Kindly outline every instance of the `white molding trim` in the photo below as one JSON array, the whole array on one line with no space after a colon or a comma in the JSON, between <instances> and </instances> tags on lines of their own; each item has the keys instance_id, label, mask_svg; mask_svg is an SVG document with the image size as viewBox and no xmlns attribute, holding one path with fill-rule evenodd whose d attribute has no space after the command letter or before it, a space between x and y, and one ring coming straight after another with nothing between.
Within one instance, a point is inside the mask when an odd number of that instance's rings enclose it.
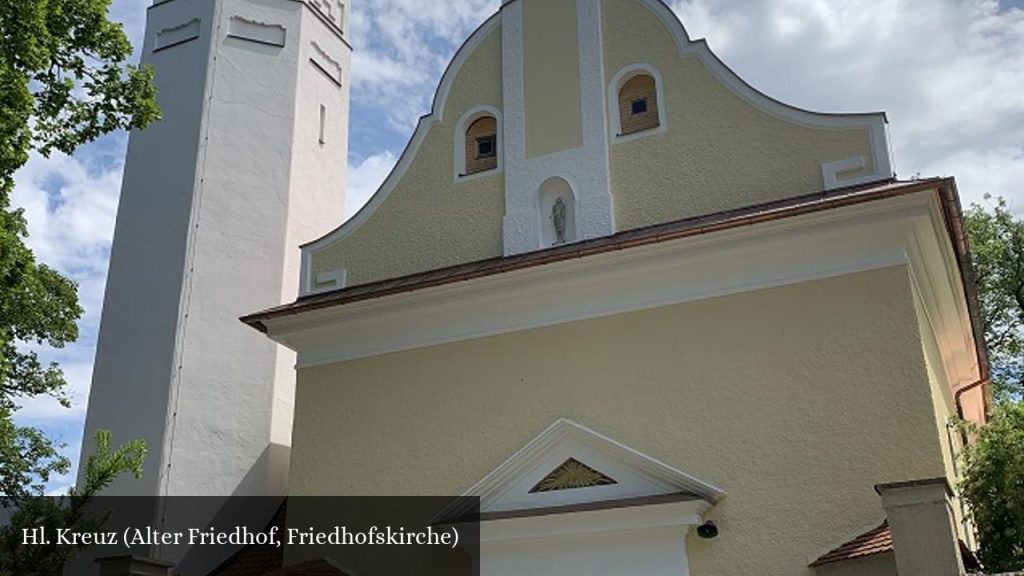
<instances>
[{"instance_id":1,"label":"white molding trim","mask_svg":"<svg viewBox=\"0 0 1024 576\"><path fill-rule=\"evenodd\" d=\"M313 289L314 292L320 292L344 288L347 276L347 269L341 269L336 271L324 272L317 275Z\"/></svg>"},{"instance_id":2,"label":"white molding trim","mask_svg":"<svg viewBox=\"0 0 1024 576\"><path fill-rule=\"evenodd\" d=\"M931 206L929 219L920 221L906 233L906 248L910 265L911 284L930 333L922 335L926 344L934 343L939 353L940 362L932 367L952 391L977 381L981 376L972 328L972 323L955 254L949 242L938 241L944 231L944 218L938 207Z\"/></svg>"},{"instance_id":3,"label":"white molding trim","mask_svg":"<svg viewBox=\"0 0 1024 576\"><path fill-rule=\"evenodd\" d=\"M927 191L697 236L582 258L267 320L268 336L297 351L300 368L668 305L905 264L912 260L908 232L919 222L933 254L943 242L949 243L934 190ZM974 351L966 308L956 310L957 294L957 268L933 277L934 289L945 296L928 304L938 314L955 317L938 339L951 347L943 357L957 357L960 365L970 367ZM951 260L931 257L918 266L951 267Z\"/></svg>"},{"instance_id":4,"label":"white molding trim","mask_svg":"<svg viewBox=\"0 0 1024 576\"><path fill-rule=\"evenodd\" d=\"M177 25L164 28L156 32L154 36L154 42L151 52L154 53L186 42L198 38L201 34L201 19L196 17Z\"/></svg>"},{"instance_id":5,"label":"white molding trim","mask_svg":"<svg viewBox=\"0 0 1024 576\"><path fill-rule=\"evenodd\" d=\"M313 269L311 263L312 254L303 250L301 256L299 296L305 296L340 289L345 287L347 280L347 269L343 268L335 270L322 272L314 275Z\"/></svg>"},{"instance_id":6,"label":"white molding trim","mask_svg":"<svg viewBox=\"0 0 1024 576\"><path fill-rule=\"evenodd\" d=\"M504 164L504 134L502 114L497 108L489 105L479 105L465 112L460 118L456 124L454 136L454 170L453 179L456 184L469 181L481 177L502 173ZM494 117L496 121L496 144L497 166L491 169L466 175L466 160L465 155L466 131L476 120L488 116Z\"/></svg>"},{"instance_id":7,"label":"white molding trim","mask_svg":"<svg viewBox=\"0 0 1024 576\"><path fill-rule=\"evenodd\" d=\"M566 418L560 418L461 495L479 497L480 513L523 511L589 503L612 502L619 500L684 493L705 501L709 505L717 502L726 495L724 490L644 454L611 438ZM613 478L617 484L548 492L530 493L531 488L570 457ZM465 500L457 500L452 507L441 512L439 518L459 517L465 511L458 507L467 505Z\"/></svg>"},{"instance_id":8,"label":"white molding trim","mask_svg":"<svg viewBox=\"0 0 1024 576\"><path fill-rule=\"evenodd\" d=\"M664 83L660 72L652 65L645 63L635 63L626 66L619 70L613 77L608 86L607 102L609 131L609 139L614 144L622 143L665 132L667 128L667 115L665 110ZM619 91L626 82L636 76L645 74L651 76L655 81L659 125L654 128L623 135L621 125L621 114L618 104Z\"/></svg>"},{"instance_id":9,"label":"white molding trim","mask_svg":"<svg viewBox=\"0 0 1024 576\"><path fill-rule=\"evenodd\" d=\"M725 495L725 491L644 454L602 434L566 418L560 418L464 493L463 496L479 496L482 513L521 510L684 492L693 494L714 504ZM608 474L621 483L614 485L532 494L527 494L528 490L569 457L574 457L586 464ZM651 486L627 486L624 481L630 473ZM524 488L521 493L516 493L516 488ZM642 493L635 490L649 488Z\"/></svg>"},{"instance_id":10,"label":"white molding trim","mask_svg":"<svg viewBox=\"0 0 1024 576\"><path fill-rule=\"evenodd\" d=\"M866 164L865 159L861 156L856 156L842 160L823 163L821 167L824 185L826 190L830 190L843 186L858 184L863 177L839 181L839 174L846 172L865 168ZM874 178L874 176L868 176L868 178Z\"/></svg>"},{"instance_id":11,"label":"white molding trim","mask_svg":"<svg viewBox=\"0 0 1024 576\"><path fill-rule=\"evenodd\" d=\"M629 533L654 529L671 528L678 529L679 544L685 553L684 536L689 529L702 523L704 513L712 506L704 499L679 502L652 504L602 510L570 512L547 516L486 520L480 523L480 543L494 543L521 540L549 539L561 536L575 536L610 532ZM685 566L686 557L680 559L680 566Z\"/></svg>"},{"instance_id":12,"label":"white molding trim","mask_svg":"<svg viewBox=\"0 0 1024 576\"><path fill-rule=\"evenodd\" d=\"M592 0L576 0L578 51L580 58L580 109L582 117L582 146L531 158L526 155L526 126L523 75L522 2L509 2L502 7L503 73L503 105L505 109L506 162L505 167L505 214L503 220L504 255L511 255L541 249L541 235L536 199L542 184L554 175L569 181L574 191L577 241L611 235L615 230L613 198L611 192L604 87L600 3Z\"/></svg>"}]
</instances>

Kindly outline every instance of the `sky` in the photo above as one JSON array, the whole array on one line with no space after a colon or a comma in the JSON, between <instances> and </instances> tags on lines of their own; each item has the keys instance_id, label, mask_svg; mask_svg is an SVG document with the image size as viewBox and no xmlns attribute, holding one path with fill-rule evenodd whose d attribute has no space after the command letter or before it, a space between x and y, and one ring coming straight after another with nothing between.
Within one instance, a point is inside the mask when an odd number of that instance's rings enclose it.
<instances>
[{"instance_id":1,"label":"sky","mask_svg":"<svg viewBox=\"0 0 1024 576\"><path fill-rule=\"evenodd\" d=\"M1006 197L1015 213L1024 213L1024 0L667 0L693 39L706 38L712 50L750 84L774 98L806 109L834 112L887 111L896 172L901 177L956 176L963 203L984 202L985 193ZM44 359L60 362L68 378L73 405L69 410L46 398L27 401L16 415L19 424L37 426L66 446L61 450L77 464L127 138L117 132L79 149L74 156L33 157L17 174L13 205L25 207L30 229L29 244L39 259L77 281L84 312L78 341L61 350L38 349ZM355 48L352 65L349 173L345 212L350 216L371 196L397 160L420 116L427 113L443 69L462 41L499 6L499 0L352 0L351 41ZM143 34L146 1L112 0L111 18L122 23L136 47ZM48 490L58 493L73 484L74 472L51 481Z\"/></svg>"}]
</instances>

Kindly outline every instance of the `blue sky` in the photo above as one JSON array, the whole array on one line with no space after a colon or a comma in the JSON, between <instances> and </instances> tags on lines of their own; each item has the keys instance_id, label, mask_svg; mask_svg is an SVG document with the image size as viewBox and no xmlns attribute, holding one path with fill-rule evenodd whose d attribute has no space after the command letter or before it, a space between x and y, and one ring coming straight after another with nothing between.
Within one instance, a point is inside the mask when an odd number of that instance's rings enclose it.
<instances>
[{"instance_id":1,"label":"blue sky","mask_svg":"<svg viewBox=\"0 0 1024 576\"><path fill-rule=\"evenodd\" d=\"M712 49L732 68L756 88L790 104L821 111L888 111L896 170L901 177L956 175L965 205L990 192L1008 198L1019 215L1024 209L1024 0L681 0L669 1L693 39L706 37ZM420 115L428 112L437 81L452 54L470 32L498 8L499 0L352 0L351 40L354 45L347 214L353 214L373 192L397 160ZM39 258L79 282L84 314L79 341L63 350L40 350L43 357L63 365L71 387L73 407L67 411L49 399L28 400L18 414L19 423L38 426L67 445L64 451L77 462L127 136L119 132L80 149L73 157L33 158L16 176L15 205L26 207L31 236L29 242ZM143 32L146 1L114 0L110 14L124 25L136 46ZM73 474L51 481L51 490L63 489L72 483Z\"/></svg>"}]
</instances>

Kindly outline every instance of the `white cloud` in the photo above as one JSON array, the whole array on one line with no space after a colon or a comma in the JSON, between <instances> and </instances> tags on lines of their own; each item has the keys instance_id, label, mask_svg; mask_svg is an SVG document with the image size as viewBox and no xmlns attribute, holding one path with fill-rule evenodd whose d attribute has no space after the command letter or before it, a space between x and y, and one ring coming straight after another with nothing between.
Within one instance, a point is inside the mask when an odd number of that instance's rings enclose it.
<instances>
[{"instance_id":1,"label":"white cloud","mask_svg":"<svg viewBox=\"0 0 1024 576\"><path fill-rule=\"evenodd\" d=\"M706 37L717 54L741 76L767 94L792 104L821 111L885 110L888 114L896 167L901 177L943 175L956 175L964 203L979 200L986 192L1010 197L1021 194L1018 183L1024 168L1024 10L989 0L852 0L840 3L822 0L676 0L673 5L692 38Z\"/></svg>"},{"instance_id":2,"label":"white cloud","mask_svg":"<svg viewBox=\"0 0 1024 576\"><path fill-rule=\"evenodd\" d=\"M34 153L27 164L15 174L17 186L13 196L13 204L25 208L30 230L29 244L40 260L63 270L74 270L82 268L95 272L104 270L115 218L121 181L122 161L118 159L110 165L99 167L87 166L84 152L79 158L57 154L45 159Z\"/></svg>"},{"instance_id":3,"label":"white cloud","mask_svg":"<svg viewBox=\"0 0 1024 576\"><path fill-rule=\"evenodd\" d=\"M101 310L110 245L113 233L123 165L123 138L115 136L82 149L76 158L57 154L47 159L35 154L15 176L17 185L12 198L12 204L23 208L30 227L27 242L39 261L51 266L78 283L80 303L86 312L79 323L80 337L76 343L58 350L27 344L24 349L36 350L44 360L58 362L65 372L73 405L71 410L65 409L51 398L43 397L25 400L18 414L18 420L32 422L80 421L84 416L91 376L94 348Z\"/></svg>"},{"instance_id":4,"label":"white cloud","mask_svg":"<svg viewBox=\"0 0 1024 576\"><path fill-rule=\"evenodd\" d=\"M437 82L451 57L470 32L498 9L499 0L457 0L442 2L423 2L419 0L375 0L354 5L351 37L358 48L354 53L352 95L354 101L382 114L391 129L404 134L410 132L418 117L428 112Z\"/></svg>"},{"instance_id":5,"label":"white cloud","mask_svg":"<svg viewBox=\"0 0 1024 576\"><path fill-rule=\"evenodd\" d=\"M354 165L350 163L348 169L346 188L345 209L346 219L355 214L373 195L390 172L396 161L396 155L389 151L385 151L379 154L369 156L358 164Z\"/></svg>"}]
</instances>

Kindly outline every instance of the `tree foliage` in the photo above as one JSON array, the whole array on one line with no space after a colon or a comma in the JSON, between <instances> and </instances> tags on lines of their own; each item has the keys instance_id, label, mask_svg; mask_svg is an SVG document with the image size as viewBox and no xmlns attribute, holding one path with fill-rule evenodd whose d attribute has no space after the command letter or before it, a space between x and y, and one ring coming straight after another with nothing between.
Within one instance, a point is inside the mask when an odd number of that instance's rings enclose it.
<instances>
[{"instance_id":1,"label":"tree foliage","mask_svg":"<svg viewBox=\"0 0 1024 576\"><path fill-rule=\"evenodd\" d=\"M988 349L993 382L998 396L1002 399L1011 398L1020 399L1024 394L1024 220L1016 219L1008 209L1006 201L1001 198L995 199L985 196L991 205L989 209L975 203L966 213L965 222L970 244L985 338Z\"/></svg>"},{"instance_id":2,"label":"tree foliage","mask_svg":"<svg viewBox=\"0 0 1024 576\"><path fill-rule=\"evenodd\" d=\"M34 428L17 426L6 409L0 408L0 504L21 502L35 495L42 494L48 482L53 474L66 474L70 467L70 461L59 453L56 447L38 430Z\"/></svg>"},{"instance_id":3,"label":"tree foliage","mask_svg":"<svg viewBox=\"0 0 1024 576\"><path fill-rule=\"evenodd\" d=\"M32 149L45 156L54 151L70 154L79 146L113 130L141 128L159 117L151 70L127 63L133 52L122 27L107 18L110 0L3 0L0 4L0 238L0 493L16 499L40 493L52 474L68 472L69 464L40 430L16 426L12 421L20 399L48 394L68 407L65 378L57 365L43 363L36 353L18 344L31 344L61 347L78 338L76 322L83 312L77 300L77 286L53 269L37 261L25 242L29 231L23 212L10 205L15 172L27 162Z\"/></svg>"},{"instance_id":4,"label":"tree foliage","mask_svg":"<svg viewBox=\"0 0 1024 576\"><path fill-rule=\"evenodd\" d=\"M1024 569L1024 403L1021 398L1024 393L1024 222L1012 215L1005 200L985 197L990 206L972 205L965 216L978 292L978 298L997 402L988 424L980 428L967 423L961 424L974 442L965 447L963 454L963 478L959 487L961 496L968 504L979 538L979 557L986 569L994 572Z\"/></svg>"},{"instance_id":5,"label":"tree foliage","mask_svg":"<svg viewBox=\"0 0 1024 576\"><path fill-rule=\"evenodd\" d=\"M130 442L117 449L111 449L109 432L97 433L97 451L87 460L80 485L60 500L41 497L53 474L67 474L71 464L39 429L15 425L13 416L21 399L47 394L69 407L64 375L56 364L44 364L34 352L18 345L31 344L61 347L78 338L76 322L81 315L76 284L36 259L25 243L29 230L23 211L11 206L15 172L27 162L33 149L46 157L54 151L70 154L80 145L117 129L141 129L159 117L151 69L129 64L132 48L121 26L108 20L109 0L4 0L0 2L0 246L0 504L16 511L7 526L0 528L0 576L59 575L61 565L79 551L70 547L20 547L21 528L43 525L87 530L102 522L102 518L87 519L82 513L92 497L125 471L140 476L145 452L143 441Z\"/></svg>"},{"instance_id":6,"label":"tree foliage","mask_svg":"<svg viewBox=\"0 0 1024 576\"><path fill-rule=\"evenodd\" d=\"M5 195L12 188L14 172L27 161L29 150L34 149L45 155L54 150L69 154L79 145L111 131L124 128L141 128L159 116L151 70L128 64L132 48L121 26L108 20L109 0L6 0L0 4L0 28L4 36L0 48L0 184Z\"/></svg>"},{"instance_id":7,"label":"tree foliage","mask_svg":"<svg viewBox=\"0 0 1024 576\"><path fill-rule=\"evenodd\" d=\"M133 473L136 478L141 477L146 448L141 440L130 442L115 450L111 449L110 433L101 431L96 435L96 451L86 462L82 485L71 489L67 495L59 498L35 497L19 499L9 523L0 528L0 576L59 576L64 564L78 555L85 546L60 544L54 538L50 544L26 546L21 545L23 529L45 527L48 534L53 534L56 528L68 528L77 533L96 532L102 528L107 517L87 508L98 493L122 473Z\"/></svg>"},{"instance_id":8,"label":"tree foliage","mask_svg":"<svg viewBox=\"0 0 1024 576\"><path fill-rule=\"evenodd\" d=\"M1024 403L1006 401L994 408L990 422L984 428L970 427L976 442L965 448L963 458L965 466L963 479L959 487L961 496L969 503L971 514L978 531L980 543L979 560L990 573L1024 569Z\"/></svg>"}]
</instances>

